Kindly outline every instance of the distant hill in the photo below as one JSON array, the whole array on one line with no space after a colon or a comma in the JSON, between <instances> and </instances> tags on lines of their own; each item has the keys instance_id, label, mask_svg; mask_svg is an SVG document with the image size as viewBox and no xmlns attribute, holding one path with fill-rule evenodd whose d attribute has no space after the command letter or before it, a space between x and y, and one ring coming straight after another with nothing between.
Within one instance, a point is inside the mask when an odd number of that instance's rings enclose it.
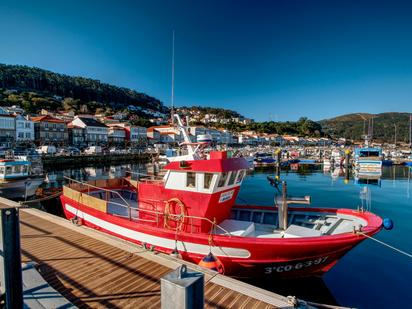
<instances>
[{"instance_id":1,"label":"distant hill","mask_svg":"<svg viewBox=\"0 0 412 309\"><path fill-rule=\"evenodd\" d=\"M77 112L81 109L86 109L90 112L94 112L98 109L109 112L123 110L130 106L138 107L142 109L149 109L156 112L167 112L168 108L163 105L159 100L144 93L141 93L131 89L106 84L94 79L60 74L38 68L25 66L0 64L0 89L2 88L0 95L0 103L5 104L11 104L16 103L31 112L37 112L42 108L47 108L65 110L73 110ZM3 91L13 89L13 93ZM64 103L64 98L72 98L67 100Z\"/></svg>"},{"instance_id":2,"label":"distant hill","mask_svg":"<svg viewBox=\"0 0 412 309\"><path fill-rule=\"evenodd\" d=\"M217 116L219 118L225 119L236 118L244 118L242 115L235 111L227 109L212 107L197 106L193 106L189 107L184 106L178 108L178 111L180 111L184 114L187 114L189 110L192 113L196 113L198 112L202 117L206 114L213 114Z\"/></svg>"},{"instance_id":3,"label":"distant hill","mask_svg":"<svg viewBox=\"0 0 412 309\"><path fill-rule=\"evenodd\" d=\"M388 113L374 114L363 113L353 114L348 114L329 119L319 121L322 127L323 132L332 136L333 137L343 137L355 140L360 140L363 133L365 124L365 132L367 133L369 125L372 121L373 117L373 136L374 140L385 142L394 142L395 134L395 126L396 124L397 138L397 142L409 142L409 121L410 113L402 113L386 112Z\"/></svg>"}]
</instances>

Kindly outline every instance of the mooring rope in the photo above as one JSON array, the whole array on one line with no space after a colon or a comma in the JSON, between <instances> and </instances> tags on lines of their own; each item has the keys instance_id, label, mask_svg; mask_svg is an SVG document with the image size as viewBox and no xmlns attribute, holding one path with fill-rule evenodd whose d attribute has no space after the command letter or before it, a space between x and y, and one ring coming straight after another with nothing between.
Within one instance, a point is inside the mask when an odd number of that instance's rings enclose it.
<instances>
[{"instance_id":1,"label":"mooring rope","mask_svg":"<svg viewBox=\"0 0 412 309\"><path fill-rule=\"evenodd\" d=\"M391 249L408 257L412 258L412 254L408 253L404 251L394 247L386 243L375 238L364 233L360 231L357 232L357 233L362 235L381 244Z\"/></svg>"},{"instance_id":2,"label":"mooring rope","mask_svg":"<svg viewBox=\"0 0 412 309\"><path fill-rule=\"evenodd\" d=\"M62 191L60 191L56 193L45 197L33 200L29 200L20 202L20 204L24 205L34 203L43 201L54 198L62 194Z\"/></svg>"}]
</instances>

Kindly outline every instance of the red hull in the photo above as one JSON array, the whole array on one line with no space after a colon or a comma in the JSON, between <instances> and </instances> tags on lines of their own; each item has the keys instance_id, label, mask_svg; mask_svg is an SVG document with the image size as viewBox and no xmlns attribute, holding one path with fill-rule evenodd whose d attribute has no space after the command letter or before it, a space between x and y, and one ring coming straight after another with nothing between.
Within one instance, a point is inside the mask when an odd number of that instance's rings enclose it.
<instances>
[{"instance_id":1,"label":"red hull","mask_svg":"<svg viewBox=\"0 0 412 309\"><path fill-rule=\"evenodd\" d=\"M299 277L321 275L333 267L342 256L355 246L365 239L365 236L349 233L316 237L294 238L261 238L215 235L213 237L213 253L218 256L224 267L226 275L237 277L254 277L271 275L281 277ZM62 205L67 218L72 219L77 215L82 224L139 244L145 243L160 252L170 254L175 247L176 231L147 225L101 212L80 204L65 196L61 196ZM209 234L203 233L197 233L179 232L177 242L179 251L183 259L197 264L209 251ZM369 236L378 232L381 228L382 220L372 213L343 209L295 208L289 210L303 210L307 212L321 212L346 214L359 217L367 221L367 226L362 231ZM236 208L255 209L268 209L264 207L252 206L239 206Z\"/></svg>"}]
</instances>

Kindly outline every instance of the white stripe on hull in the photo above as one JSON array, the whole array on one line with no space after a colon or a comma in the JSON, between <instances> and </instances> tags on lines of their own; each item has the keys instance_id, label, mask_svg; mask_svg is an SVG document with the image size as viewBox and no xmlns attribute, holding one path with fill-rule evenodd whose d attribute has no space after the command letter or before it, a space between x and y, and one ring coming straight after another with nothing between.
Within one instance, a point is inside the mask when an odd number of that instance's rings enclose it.
<instances>
[{"instance_id":1,"label":"white stripe on hull","mask_svg":"<svg viewBox=\"0 0 412 309\"><path fill-rule=\"evenodd\" d=\"M156 236L135 231L106 221L81 211L74 207L66 203L64 206L67 211L88 222L118 235L141 242L169 249L175 249L175 240ZM237 258L250 258L250 253L248 250L236 248L224 247L219 247L211 246L212 253L217 256ZM178 241L177 244L177 250L202 255L207 255L209 252L209 246L200 244Z\"/></svg>"}]
</instances>

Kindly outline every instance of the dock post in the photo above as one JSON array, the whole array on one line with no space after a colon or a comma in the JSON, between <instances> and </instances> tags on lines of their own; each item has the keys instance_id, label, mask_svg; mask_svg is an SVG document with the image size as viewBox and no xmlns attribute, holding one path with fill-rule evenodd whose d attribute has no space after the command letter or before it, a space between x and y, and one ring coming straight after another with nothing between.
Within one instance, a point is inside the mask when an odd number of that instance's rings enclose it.
<instances>
[{"instance_id":1,"label":"dock post","mask_svg":"<svg viewBox=\"0 0 412 309\"><path fill-rule=\"evenodd\" d=\"M278 205L278 213L279 225L279 229L283 230L287 230L288 220L288 211L287 192L287 185L286 181L282 181L282 198L281 205Z\"/></svg>"},{"instance_id":2,"label":"dock post","mask_svg":"<svg viewBox=\"0 0 412 309\"><path fill-rule=\"evenodd\" d=\"M0 289L5 301L5 308L23 308L23 297L22 278L21 257L20 242L19 219L19 213L18 208L14 207L0 209L1 224L0 225L0 248L1 252L0 261Z\"/></svg>"},{"instance_id":3,"label":"dock post","mask_svg":"<svg viewBox=\"0 0 412 309\"><path fill-rule=\"evenodd\" d=\"M280 177L281 165L281 149L277 149L275 153L276 153L277 158L276 163L276 176Z\"/></svg>"},{"instance_id":4,"label":"dock post","mask_svg":"<svg viewBox=\"0 0 412 309\"><path fill-rule=\"evenodd\" d=\"M345 152L345 179L348 180L349 180L349 170L350 162L349 164L350 160L350 152L351 151L347 150Z\"/></svg>"},{"instance_id":5,"label":"dock post","mask_svg":"<svg viewBox=\"0 0 412 309\"><path fill-rule=\"evenodd\" d=\"M167 274L161 278L161 309L172 309L176 308L183 309L204 309L204 275L203 273L187 270L187 266L183 264L177 269Z\"/></svg>"}]
</instances>

